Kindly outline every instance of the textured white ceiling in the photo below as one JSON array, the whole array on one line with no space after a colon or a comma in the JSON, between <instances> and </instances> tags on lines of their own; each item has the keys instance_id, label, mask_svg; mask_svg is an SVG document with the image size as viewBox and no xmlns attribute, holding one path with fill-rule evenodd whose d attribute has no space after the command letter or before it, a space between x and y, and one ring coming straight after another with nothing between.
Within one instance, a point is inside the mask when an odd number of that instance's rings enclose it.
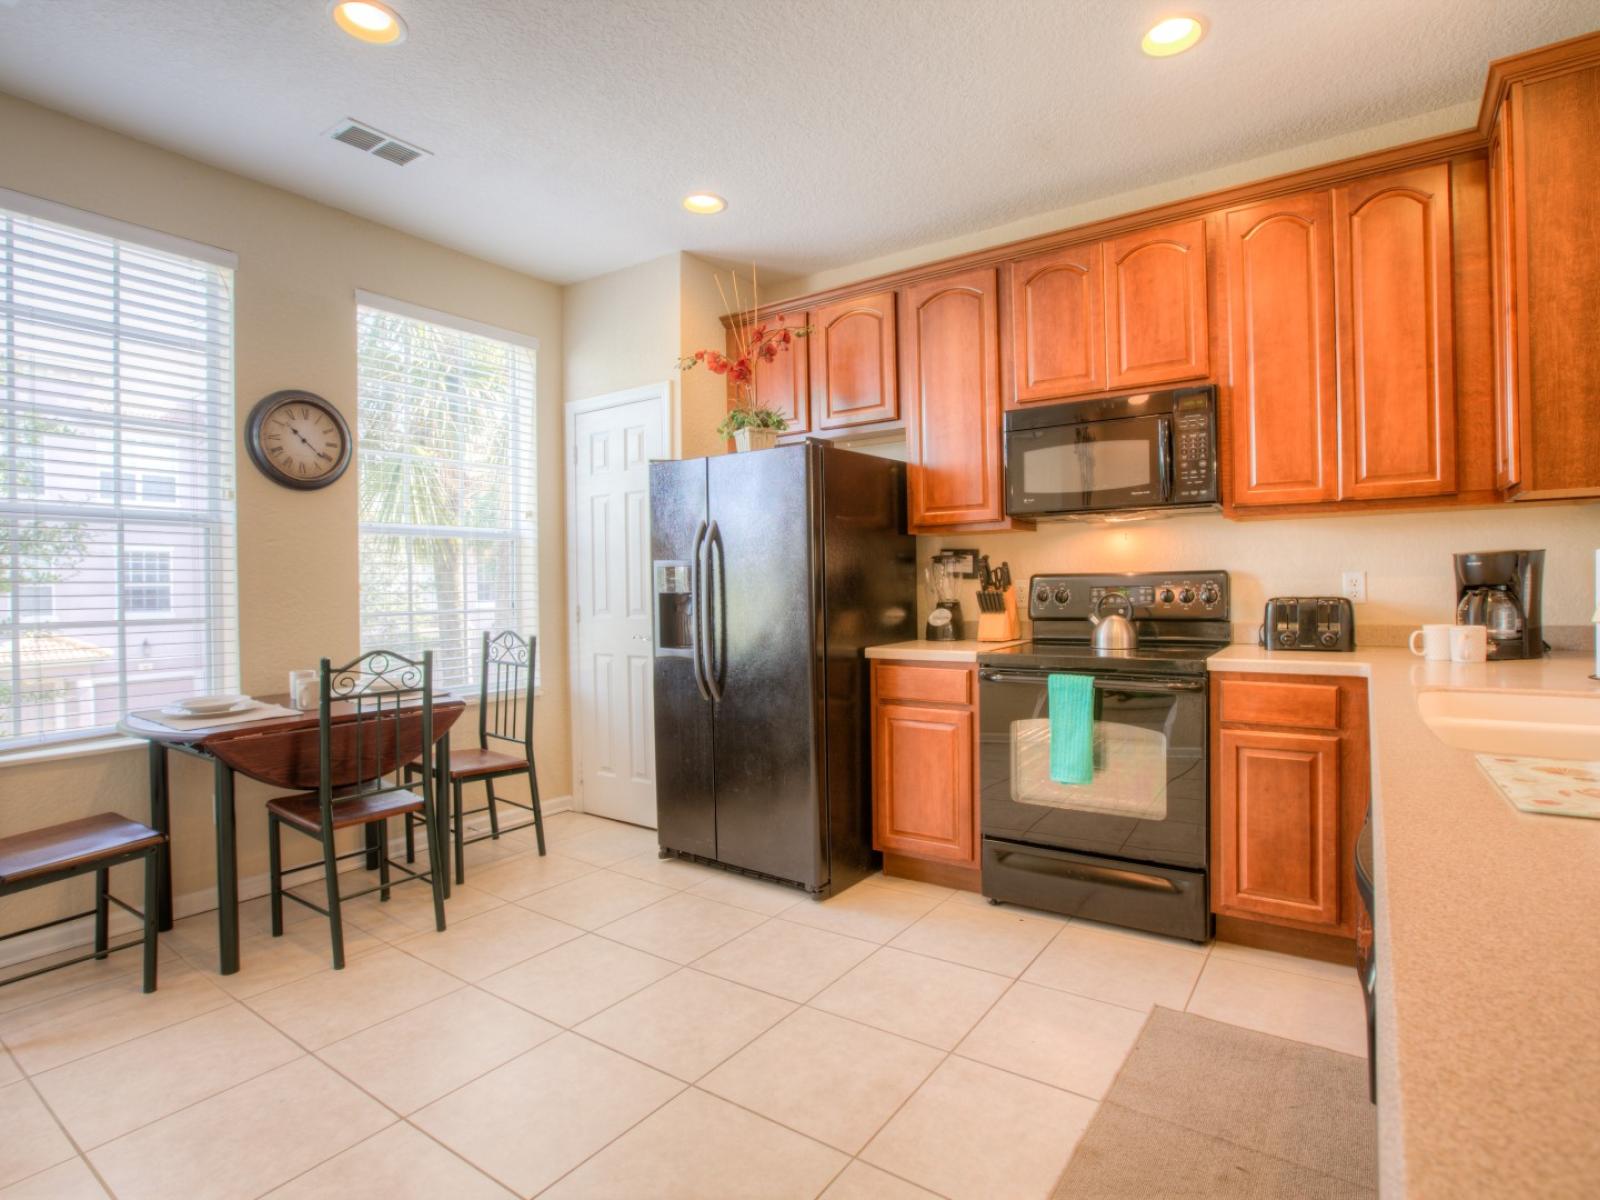
<instances>
[{"instance_id":1,"label":"textured white ceiling","mask_svg":"<svg viewBox=\"0 0 1600 1200\"><path fill-rule=\"evenodd\" d=\"M680 249L791 273L813 272L1477 99L1488 60L1600 27L1600 0L1185 0L1176 9L1204 13L1212 32L1195 52L1155 61L1138 52L1140 32L1173 7L1148 0L392 0L411 30L399 47L369 48L338 33L319 0L19 0L0 4L0 89L554 281L571 281ZM347 115L430 150L436 156L402 170L320 136ZM683 214L678 199L697 188L725 194L730 208L714 219Z\"/></svg>"}]
</instances>

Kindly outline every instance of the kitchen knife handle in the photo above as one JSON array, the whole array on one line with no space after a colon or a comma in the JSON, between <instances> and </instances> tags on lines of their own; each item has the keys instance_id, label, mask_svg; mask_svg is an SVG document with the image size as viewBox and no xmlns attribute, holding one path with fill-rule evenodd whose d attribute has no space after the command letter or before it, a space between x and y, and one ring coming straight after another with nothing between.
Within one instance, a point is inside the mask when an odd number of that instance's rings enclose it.
<instances>
[{"instance_id":1,"label":"kitchen knife handle","mask_svg":"<svg viewBox=\"0 0 1600 1200\"><path fill-rule=\"evenodd\" d=\"M704 700L711 701L712 695L706 684L706 673L702 662L703 638L701 634L701 624L704 618L703 581L701 566L701 554L708 528L707 523L703 520L698 523L694 539L691 564L690 599L692 610L692 619L690 623L690 653L696 686Z\"/></svg>"}]
</instances>

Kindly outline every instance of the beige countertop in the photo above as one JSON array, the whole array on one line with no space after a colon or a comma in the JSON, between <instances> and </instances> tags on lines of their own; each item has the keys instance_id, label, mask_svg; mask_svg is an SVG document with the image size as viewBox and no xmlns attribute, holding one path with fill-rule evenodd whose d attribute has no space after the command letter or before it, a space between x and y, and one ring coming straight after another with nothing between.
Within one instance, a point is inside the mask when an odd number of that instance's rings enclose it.
<instances>
[{"instance_id":1,"label":"beige countertop","mask_svg":"<svg viewBox=\"0 0 1600 1200\"><path fill-rule=\"evenodd\" d=\"M974 663L978 655L1001 647L1018 644L1022 638L999 642L982 642L974 640L944 641L914 640L868 647L865 652L868 659L889 659L911 661Z\"/></svg>"},{"instance_id":2,"label":"beige countertop","mask_svg":"<svg viewBox=\"0 0 1600 1200\"><path fill-rule=\"evenodd\" d=\"M1498 691L1514 706L1517 692L1554 691L1600 694L1590 654L1566 653L1532 661L1477 664L1425 662L1402 649L1382 648L1345 653L1277 652L1236 644L1209 659L1211 670L1356 675L1369 678L1377 893L1380 1186L1384 1197L1594 1196L1600 1180L1600 821L1521 813L1510 805L1479 770L1471 752L1451 748L1435 737L1418 713L1416 693L1437 688Z\"/></svg>"}]
</instances>

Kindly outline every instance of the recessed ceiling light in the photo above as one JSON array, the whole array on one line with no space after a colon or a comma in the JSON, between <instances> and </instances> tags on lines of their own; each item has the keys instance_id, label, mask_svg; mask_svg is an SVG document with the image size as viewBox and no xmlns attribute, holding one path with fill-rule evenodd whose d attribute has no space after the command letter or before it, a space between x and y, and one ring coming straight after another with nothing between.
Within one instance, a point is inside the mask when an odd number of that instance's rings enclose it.
<instances>
[{"instance_id":1,"label":"recessed ceiling light","mask_svg":"<svg viewBox=\"0 0 1600 1200\"><path fill-rule=\"evenodd\" d=\"M361 41L373 44L390 45L404 40L406 33L405 23L391 7L376 0L338 0L331 7L331 14L336 25L347 34Z\"/></svg>"},{"instance_id":2,"label":"recessed ceiling light","mask_svg":"<svg viewBox=\"0 0 1600 1200\"><path fill-rule=\"evenodd\" d=\"M1176 16L1162 20L1152 27L1143 37L1141 47L1146 54L1155 57L1173 56L1190 49L1200 41L1206 31L1203 21L1193 16Z\"/></svg>"},{"instance_id":3,"label":"recessed ceiling light","mask_svg":"<svg viewBox=\"0 0 1600 1200\"><path fill-rule=\"evenodd\" d=\"M707 192L696 192L685 196L682 202L683 207L691 213L706 215L714 214L726 209L727 203L721 196Z\"/></svg>"}]
</instances>

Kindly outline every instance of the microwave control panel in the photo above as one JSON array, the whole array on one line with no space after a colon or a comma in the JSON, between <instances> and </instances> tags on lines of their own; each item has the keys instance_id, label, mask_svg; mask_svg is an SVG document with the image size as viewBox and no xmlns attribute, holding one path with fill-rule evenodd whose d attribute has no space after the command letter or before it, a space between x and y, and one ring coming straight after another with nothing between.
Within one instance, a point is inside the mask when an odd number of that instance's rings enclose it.
<instances>
[{"instance_id":1,"label":"microwave control panel","mask_svg":"<svg viewBox=\"0 0 1600 1200\"><path fill-rule=\"evenodd\" d=\"M1123 575L1035 575L1030 582L1029 616L1033 621L1086 620L1093 614L1119 612L1137 619L1174 619L1227 620L1229 605L1228 576L1226 572L1190 572L1182 573L1139 573Z\"/></svg>"},{"instance_id":2,"label":"microwave control panel","mask_svg":"<svg viewBox=\"0 0 1600 1200\"><path fill-rule=\"evenodd\" d=\"M1180 398L1172 416L1174 447L1172 494L1175 503L1215 502L1219 499L1217 480L1217 452L1214 408L1207 395Z\"/></svg>"}]
</instances>

